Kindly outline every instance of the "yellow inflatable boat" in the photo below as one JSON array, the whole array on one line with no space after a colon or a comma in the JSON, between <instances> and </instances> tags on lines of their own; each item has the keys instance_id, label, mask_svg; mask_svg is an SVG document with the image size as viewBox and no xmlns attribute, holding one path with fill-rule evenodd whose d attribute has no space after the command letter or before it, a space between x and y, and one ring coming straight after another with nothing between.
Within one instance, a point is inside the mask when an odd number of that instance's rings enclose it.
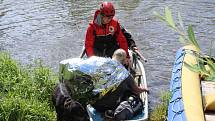
<instances>
[{"instance_id":1,"label":"yellow inflatable boat","mask_svg":"<svg viewBox=\"0 0 215 121\"><path fill-rule=\"evenodd\" d=\"M188 69L184 64L184 62L188 63L189 64L193 64L197 63L196 58L190 53L198 52L196 48L192 46L184 46L184 47L180 49L177 51L175 63L173 68L171 81L170 84L170 90L172 94L172 95L168 108L168 121L205 121L205 117L203 107L203 103L201 89L201 84L199 74Z\"/></svg>"}]
</instances>

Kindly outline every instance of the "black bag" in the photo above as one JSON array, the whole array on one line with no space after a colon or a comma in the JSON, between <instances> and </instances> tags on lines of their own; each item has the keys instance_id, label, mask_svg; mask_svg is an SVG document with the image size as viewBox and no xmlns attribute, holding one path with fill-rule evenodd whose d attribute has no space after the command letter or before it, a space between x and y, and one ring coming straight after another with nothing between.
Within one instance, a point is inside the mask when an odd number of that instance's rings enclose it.
<instances>
[{"instance_id":1,"label":"black bag","mask_svg":"<svg viewBox=\"0 0 215 121\"><path fill-rule=\"evenodd\" d=\"M128 97L127 100L121 102L117 108L116 108L114 112L114 116L116 120L126 120L130 119L135 116L142 112L143 108L143 103L139 96L133 95L132 95Z\"/></svg>"}]
</instances>

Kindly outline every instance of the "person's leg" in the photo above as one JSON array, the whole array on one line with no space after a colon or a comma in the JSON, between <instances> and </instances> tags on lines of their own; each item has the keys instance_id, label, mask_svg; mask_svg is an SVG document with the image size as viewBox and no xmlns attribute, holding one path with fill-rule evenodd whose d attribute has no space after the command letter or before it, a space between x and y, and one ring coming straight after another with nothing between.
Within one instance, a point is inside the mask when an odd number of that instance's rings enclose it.
<instances>
[{"instance_id":1,"label":"person's leg","mask_svg":"<svg viewBox=\"0 0 215 121\"><path fill-rule=\"evenodd\" d=\"M57 121L63 121L61 120L69 121L73 119L73 120L80 121L78 120L82 121L84 120L79 120L86 118L84 117L86 113L85 108L78 102L71 98L70 94L67 92L69 92L67 87L66 87L64 83L58 83L54 91L54 94L52 100L55 107L55 108L57 115Z\"/></svg>"},{"instance_id":2,"label":"person's leg","mask_svg":"<svg viewBox=\"0 0 215 121\"><path fill-rule=\"evenodd\" d=\"M116 50L120 48L119 47L118 45L114 45L110 47L105 50L105 55L108 57L112 58L113 55Z\"/></svg>"},{"instance_id":3,"label":"person's leg","mask_svg":"<svg viewBox=\"0 0 215 121\"><path fill-rule=\"evenodd\" d=\"M99 99L93 104L92 105L94 108L100 112L104 112L106 110L110 110L114 109L117 105L117 103L120 97L120 92L122 91L116 90L114 92L110 92L105 95L105 96L100 99Z\"/></svg>"},{"instance_id":4,"label":"person's leg","mask_svg":"<svg viewBox=\"0 0 215 121\"><path fill-rule=\"evenodd\" d=\"M95 56L104 57L104 50L99 50L101 49L94 48L94 52Z\"/></svg>"},{"instance_id":5,"label":"person's leg","mask_svg":"<svg viewBox=\"0 0 215 121\"><path fill-rule=\"evenodd\" d=\"M57 117L57 121L62 121L63 120L63 116L64 112L63 105L64 105L63 100L64 100L61 93L60 92L60 87L59 83L58 83L55 88L53 93L52 100L54 106L56 111Z\"/></svg>"}]
</instances>

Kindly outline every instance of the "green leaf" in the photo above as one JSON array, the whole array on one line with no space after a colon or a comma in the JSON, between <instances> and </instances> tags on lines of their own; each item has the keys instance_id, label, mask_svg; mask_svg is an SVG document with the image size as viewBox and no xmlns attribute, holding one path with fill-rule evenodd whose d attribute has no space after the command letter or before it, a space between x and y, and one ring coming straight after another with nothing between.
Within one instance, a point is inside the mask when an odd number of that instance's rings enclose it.
<instances>
[{"instance_id":1,"label":"green leaf","mask_svg":"<svg viewBox=\"0 0 215 121\"><path fill-rule=\"evenodd\" d=\"M212 59L206 58L207 62L207 64L211 70L213 74L214 72L215 74L215 63L212 62L214 61L210 60Z\"/></svg>"},{"instance_id":2,"label":"green leaf","mask_svg":"<svg viewBox=\"0 0 215 121\"><path fill-rule=\"evenodd\" d=\"M206 68L205 67L204 62L205 60L200 57L197 57L199 69L200 67L203 72L207 72Z\"/></svg>"},{"instance_id":3,"label":"green leaf","mask_svg":"<svg viewBox=\"0 0 215 121\"><path fill-rule=\"evenodd\" d=\"M155 11L154 10L153 14L162 21L165 21L165 17L161 16L160 14Z\"/></svg>"},{"instance_id":4,"label":"green leaf","mask_svg":"<svg viewBox=\"0 0 215 121\"><path fill-rule=\"evenodd\" d=\"M210 77L206 77L206 80L211 81L215 81L215 74L212 75L208 76Z\"/></svg>"},{"instance_id":5,"label":"green leaf","mask_svg":"<svg viewBox=\"0 0 215 121\"><path fill-rule=\"evenodd\" d=\"M185 67L186 67L190 70L194 72L196 72L206 76L207 77L211 74L207 73L209 72L205 70L200 67L196 64L195 65L191 65L185 62L184 63Z\"/></svg>"},{"instance_id":6,"label":"green leaf","mask_svg":"<svg viewBox=\"0 0 215 121\"><path fill-rule=\"evenodd\" d=\"M200 73L201 71L201 69L196 65L191 65L185 62L184 63L185 67L186 67L191 70L191 71Z\"/></svg>"},{"instance_id":7,"label":"green leaf","mask_svg":"<svg viewBox=\"0 0 215 121\"><path fill-rule=\"evenodd\" d=\"M180 16L180 12L178 12L178 17L179 23L182 29L184 30L184 26L181 15Z\"/></svg>"},{"instance_id":8,"label":"green leaf","mask_svg":"<svg viewBox=\"0 0 215 121\"><path fill-rule=\"evenodd\" d=\"M187 44L187 43L183 36L179 36L179 41L183 44Z\"/></svg>"},{"instance_id":9,"label":"green leaf","mask_svg":"<svg viewBox=\"0 0 215 121\"><path fill-rule=\"evenodd\" d=\"M171 27L176 28L174 21L172 17L172 14L171 10L167 7L165 7L165 14L166 20L170 26L173 26Z\"/></svg>"},{"instance_id":10,"label":"green leaf","mask_svg":"<svg viewBox=\"0 0 215 121\"><path fill-rule=\"evenodd\" d=\"M200 50L200 48L195 38L195 36L191 25L189 25L188 29L188 33L189 39L191 42L196 48Z\"/></svg>"},{"instance_id":11,"label":"green leaf","mask_svg":"<svg viewBox=\"0 0 215 121\"><path fill-rule=\"evenodd\" d=\"M214 41L210 40L210 44L209 51L209 56L211 56L212 52L212 48L213 42Z\"/></svg>"}]
</instances>

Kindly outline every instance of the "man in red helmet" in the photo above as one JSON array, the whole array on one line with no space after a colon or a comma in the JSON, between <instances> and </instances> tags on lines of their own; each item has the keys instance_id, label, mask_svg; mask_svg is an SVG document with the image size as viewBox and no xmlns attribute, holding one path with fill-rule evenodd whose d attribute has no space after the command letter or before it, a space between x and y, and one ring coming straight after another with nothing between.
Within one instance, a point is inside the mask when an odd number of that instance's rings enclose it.
<instances>
[{"instance_id":1,"label":"man in red helmet","mask_svg":"<svg viewBox=\"0 0 215 121\"><path fill-rule=\"evenodd\" d=\"M85 43L86 53L88 57L94 56L111 57L112 57L113 54L115 50L120 48L125 50L127 54L127 65L129 61L128 46L128 44L125 37L122 32L120 26L119 22L114 18L113 18L115 14L115 9L112 3L110 2L103 2L101 5L99 10L96 10L94 17L94 20L90 23L86 33Z\"/></svg>"}]
</instances>

